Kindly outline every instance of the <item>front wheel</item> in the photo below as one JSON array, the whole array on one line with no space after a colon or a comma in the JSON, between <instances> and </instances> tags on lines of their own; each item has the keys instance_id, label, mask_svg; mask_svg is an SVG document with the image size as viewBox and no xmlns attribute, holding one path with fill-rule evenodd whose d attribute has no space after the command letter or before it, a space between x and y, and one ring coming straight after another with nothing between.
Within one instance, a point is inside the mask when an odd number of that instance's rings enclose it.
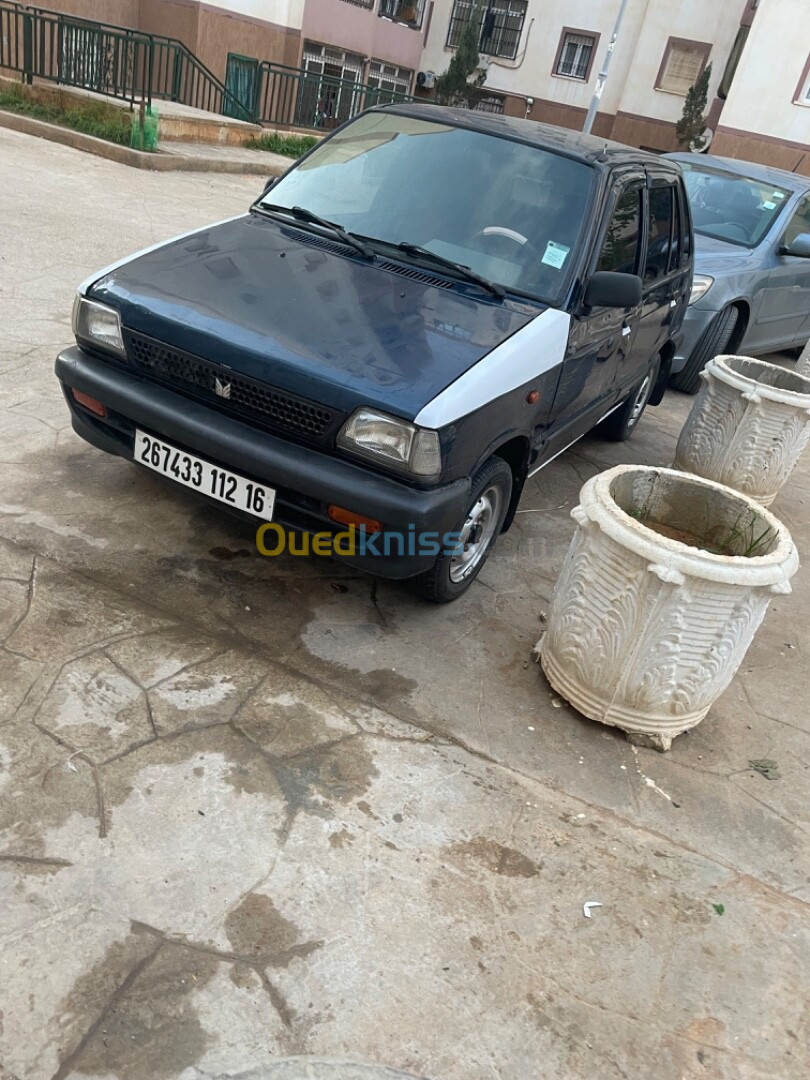
<instances>
[{"instance_id":1,"label":"front wheel","mask_svg":"<svg viewBox=\"0 0 810 1080\"><path fill-rule=\"evenodd\" d=\"M707 362L714 357L724 353L735 331L739 318L739 308L731 305L721 311L708 325L698 340L682 370L670 378L670 386L690 395L696 394L700 386L700 375Z\"/></svg>"},{"instance_id":2,"label":"front wheel","mask_svg":"<svg viewBox=\"0 0 810 1080\"><path fill-rule=\"evenodd\" d=\"M478 575L495 544L507 512L512 490L512 471L503 459L493 456L481 467L472 480L470 502L464 517L455 528L459 541L455 548L441 553L432 568L414 579L415 588L426 599L434 603L446 603L456 599L466 591Z\"/></svg>"}]
</instances>

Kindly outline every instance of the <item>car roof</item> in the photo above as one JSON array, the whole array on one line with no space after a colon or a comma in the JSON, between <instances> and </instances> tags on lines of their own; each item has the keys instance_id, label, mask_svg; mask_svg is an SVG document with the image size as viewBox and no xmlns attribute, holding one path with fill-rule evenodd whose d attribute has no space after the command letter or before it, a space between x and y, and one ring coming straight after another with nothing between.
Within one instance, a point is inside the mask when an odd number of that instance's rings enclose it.
<instances>
[{"instance_id":1,"label":"car roof","mask_svg":"<svg viewBox=\"0 0 810 1080\"><path fill-rule=\"evenodd\" d=\"M545 123L497 114L440 106L430 103L409 103L380 106L374 109L437 122L443 122L492 135L516 140L541 148L556 151L592 164L613 166L627 163L662 164L662 157L614 141Z\"/></svg>"},{"instance_id":2,"label":"car roof","mask_svg":"<svg viewBox=\"0 0 810 1080\"><path fill-rule=\"evenodd\" d=\"M767 184L786 185L791 190L795 190L810 187L810 178L784 170L754 162L706 154L695 154L681 152L664 155L668 159L680 162L687 162L698 166L702 163L709 167L716 167L728 172L747 177Z\"/></svg>"}]
</instances>

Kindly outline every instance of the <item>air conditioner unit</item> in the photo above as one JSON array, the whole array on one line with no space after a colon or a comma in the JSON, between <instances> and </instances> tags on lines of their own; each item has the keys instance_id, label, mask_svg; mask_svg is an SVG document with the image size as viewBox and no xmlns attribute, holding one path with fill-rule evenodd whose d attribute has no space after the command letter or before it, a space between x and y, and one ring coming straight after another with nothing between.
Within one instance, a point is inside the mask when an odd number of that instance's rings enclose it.
<instances>
[{"instance_id":1,"label":"air conditioner unit","mask_svg":"<svg viewBox=\"0 0 810 1080\"><path fill-rule=\"evenodd\" d=\"M429 90L434 88L436 77L434 71L421 71L417 73L416 80L416 85L422 89Z\"/></svg>"}]
</instances>

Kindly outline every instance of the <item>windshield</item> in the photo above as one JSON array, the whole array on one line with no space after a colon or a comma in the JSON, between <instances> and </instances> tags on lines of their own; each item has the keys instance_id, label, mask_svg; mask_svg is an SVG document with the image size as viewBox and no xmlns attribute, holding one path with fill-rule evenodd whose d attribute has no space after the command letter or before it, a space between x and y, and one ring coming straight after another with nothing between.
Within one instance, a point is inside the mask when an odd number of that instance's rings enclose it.
<instances>
[{"instance_id":1,"label":"windshield","mask_svg":"<svg viewBox=\"0 0 810 1080\"><path fill-rule=\"evenodd\" d=\"M680 160L690 200L695 232L751 248L755 247L767 233L791 194L788 190L751 178Z\"/></svg>"},{"instance_id":2,"label":"windshield","mask_svg":"<svg viewBox=\"0 0 810 1080\"><path fill-rule=\"evenodd\" d=\"M325 142L269 191L262 202L287 207L302 207L360 236L393 245L404 243L423 247L505 287L554 303L566 283L587 214L593 170L584 164L533 146L441 123L381 112L367 113ZM411 251L407 257L418 261L419 257Z\"/></svg>"}]
</instances>

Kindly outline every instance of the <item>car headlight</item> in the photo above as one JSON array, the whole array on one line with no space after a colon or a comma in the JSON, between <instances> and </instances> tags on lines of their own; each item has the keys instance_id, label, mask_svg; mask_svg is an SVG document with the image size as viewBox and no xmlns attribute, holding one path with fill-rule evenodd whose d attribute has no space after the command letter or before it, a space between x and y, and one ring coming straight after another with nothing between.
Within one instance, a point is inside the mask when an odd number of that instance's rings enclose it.
<instances>
[{"instance_id":1,"label":"car headlight","mask_svg":"<svg viewBox=\"0 0 810 1080\"><path fill-rule=\"evenodd\" d=\"M704 296L714 282L714 278L710 276L695 274L693 278L691 291L688 303L690 305L694 304Z\"/></svg>"},{"instance_id":2,"label":"car headlight","mask_svg":"<svg viewBox=\"0 0 810 1080\"><path fill-rule=\"evenodd\" d=\"M367 408L359 408L346 422L337 437L337 445L353 454L411 476L426 479L438 477L441 470L441 456L438 432L418 427L410 423Z\"/></svg>"},{"instance_id":3,"label":"car headlight","mask_svg":"<svg viewBox=\"0 0 810 1080\"><path fill-rule=\"evenodd\" d=\"M72 312L72 327L74 335L80 344L84 342L122 357L126 356L121 330L120 316L117 310L95 301L89 300L81 295L77 295Z\"/></svg>"}]
</instances>

